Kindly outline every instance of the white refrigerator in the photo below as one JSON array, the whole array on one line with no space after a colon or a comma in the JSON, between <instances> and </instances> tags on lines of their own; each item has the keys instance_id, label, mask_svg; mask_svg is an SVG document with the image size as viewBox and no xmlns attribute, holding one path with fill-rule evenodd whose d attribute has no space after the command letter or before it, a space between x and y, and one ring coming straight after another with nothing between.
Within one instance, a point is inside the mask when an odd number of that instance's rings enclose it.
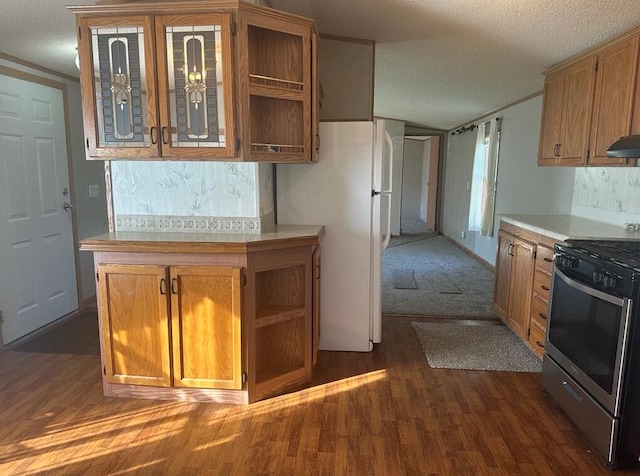
<instances>
[{"instance_id":1,"label":"white refrigerator","mask_svg":"<svg viewBox=\"0 0 640 476\"><path fill-rule=\"evenodd\" d=\"M392 159L392 142L382 119L374 122L322 122L319 130L321 142L318 164L280 165L276 166L277 224L319 224L325 226L325 234L322 240L321 285L320 350L343 351L370 351L381 339L381 255L390 238L389 228L391 209Z\"/></svg>"}]
</instances>

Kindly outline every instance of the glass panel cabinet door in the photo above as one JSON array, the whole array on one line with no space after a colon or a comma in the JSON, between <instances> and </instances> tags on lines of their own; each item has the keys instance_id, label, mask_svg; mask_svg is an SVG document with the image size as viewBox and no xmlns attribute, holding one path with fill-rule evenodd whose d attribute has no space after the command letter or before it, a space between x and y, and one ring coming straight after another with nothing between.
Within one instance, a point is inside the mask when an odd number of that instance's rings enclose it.
<instances>
[{"instance_id":1,"label":"glass panel cabinet door","mask_svg":"<svg viewBox=\"0 0 640 476\"><path fill-rule=\"evenodd\" d=\"M156 36L158 56L158 79L160 99L160 115L161 121L160 138L163 155L174 157L187 156L192 158L235 157L235 129L233 113L233 77L231 55L230 16L226 14L206 14L202 15L173 15L156 17Z\"/></svg>"},{"instance_id":2,"label":"glass panel cabinet door","mask_svg":"<svg viewBox=\"0 0 640 476\"><path fill-rule=\"evenodd\" d=\"M80 24L81 33L79 45L81 58L90 58L90 61L81 61L82 84L92 86L83 90L83 106L87 144L90 156L113 158L144 158L158 155L158 132L155 122L155 69L153 56L148 49L152 31L152 25L148 17L128 17L124 18L106 18L84 19Z\"/></svg>"}]
</instances>

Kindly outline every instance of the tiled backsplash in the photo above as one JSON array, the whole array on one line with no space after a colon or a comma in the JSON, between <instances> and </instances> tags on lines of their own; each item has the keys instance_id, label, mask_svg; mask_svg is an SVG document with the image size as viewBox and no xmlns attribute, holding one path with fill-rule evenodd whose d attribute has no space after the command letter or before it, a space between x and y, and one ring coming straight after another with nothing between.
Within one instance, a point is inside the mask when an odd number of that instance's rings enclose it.
<instances>
[{"instance_id":1,"label":"tiled backsplash","mask_svg":"<svg viewBox=\"0 0 640 476\"><path fill-rule=\"evenodd\" d=\"M250 163L210 162L198 162L112 161L111 168L113 202L116 230L157 231L209 231L224 232L228 231L259 232L273 227L273 170L271 165Z\"/></svg>"},{"instance_id":2,"label":"tiled backsplash","mask_svg":"<svg viewBox=\"0 0 640 476\"><path fill-rule=\"evenodd\" d=\"M605 168L576 168L572 206L572 214L596 220L617 224L621 224L625 222L640 222L640 168L619 167L607 167Z\"/></svg>"}]
</instances>

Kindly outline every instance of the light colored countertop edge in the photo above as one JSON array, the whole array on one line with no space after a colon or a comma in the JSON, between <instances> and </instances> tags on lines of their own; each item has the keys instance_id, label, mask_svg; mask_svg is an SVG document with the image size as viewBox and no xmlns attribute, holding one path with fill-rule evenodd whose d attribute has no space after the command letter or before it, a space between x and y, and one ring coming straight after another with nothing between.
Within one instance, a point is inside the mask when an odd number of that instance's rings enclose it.
<instances>
[{"instance_id":1,"label":"light colored countertop edge","mask_svg":"<svg viewBox=\"0 0 640 476\"><path fill-rule=\"evenodd\" d=\"M168 232L140 232L124 231L108 233L80 240L80 250L87 251L93 251L113 249L120 249L130 246L136 249L145 250L159 249L166 247L163 251L177 251L188 247L193 251L207 252L208 249L214 252L230 251L241 252L249 246L259 246L273 243L314 239L317 240L323 236L325 231L324 226L320 225L278 225L271 231L260 233L190 233Z\"/></svg>"},{"instance_id":2,"label":"light colored countertop edge","mask_svg":"<svg viewBox=\"0 0 640 476\"><path fill-rule=\"evenodd\" d=\"M570 215L525 215L508 214L499 216L500 220L555 239L563 241L571 239L600 240L640 241L640 231L629 231L622 227Z\"/></svg>"}]
</instances>

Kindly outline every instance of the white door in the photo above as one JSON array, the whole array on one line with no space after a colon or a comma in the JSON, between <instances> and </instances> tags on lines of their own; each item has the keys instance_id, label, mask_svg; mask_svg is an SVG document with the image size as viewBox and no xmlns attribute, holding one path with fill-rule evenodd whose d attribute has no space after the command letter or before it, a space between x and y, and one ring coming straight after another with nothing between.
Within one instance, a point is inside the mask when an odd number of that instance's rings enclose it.
<instances>
[{"instance_id":1,"label":"white door","mask_svg":"<svg viewBox=\"0 0 640 476\"><path fill-rule=\"evenodd\" d=\"M2 334L6 344L76 309L78 305L71 209L64 209L64 203L70 201L64 111L62 90L6 76L0 76L0 309L3 313Z\"/></svg>"}]
</instances>

